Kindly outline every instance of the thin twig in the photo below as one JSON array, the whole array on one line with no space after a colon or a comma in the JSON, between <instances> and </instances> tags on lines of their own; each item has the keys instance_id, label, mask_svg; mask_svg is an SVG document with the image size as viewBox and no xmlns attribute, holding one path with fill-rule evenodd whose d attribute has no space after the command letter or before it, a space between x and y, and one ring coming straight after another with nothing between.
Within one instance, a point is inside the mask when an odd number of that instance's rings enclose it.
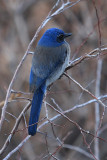
<instances>
[{"instance_id":1,"label":"thin twig","mask_svg":"<svg viewBox=\"0 0 107 160\"><path fill-rule=\"evenodd\" d=\"M7 160L16 152L28 141L31 136L27 136L17 147L10 152L8 154L3 160Z\"/></svg>"},{"instance_id":2,"label":"thin twig","mask_svg":"<svg viewBox=\"0 0 107 160\"><path fill-rule=\"evenodd\" d=\"M14 135L17 128L22 118L24 113L27 111L31 104L31 102L29 102L20 114L18 118L17 117L16 122L12 130L10 135L9 135L2 148L0 151L0 155L3 154L3 153L8 146L13 136Z\"/></svg>"},{"instance_id":3,"label":"thin twig","mask_svg":"<svg viewBox=\"0 0 107 160\"><path fill-rule=\"evenodd\" d=\"M78 152L84 155L89 158L94 159L92 155L87 152L79 147L72 145L67 144L63 144L63 148L67 148Z\"/></svg>"},{"instance_id":4,"label":"thin twig","mask_svg":"<svg viewBox=\"0 0 107 160\"><path fill-rule=\"evenodd\" d=\"M101 75L102 63L102 59L99 59L97 65L97 72L96 81L96 85L95 90L96 88L95 92L95 96L98 97L100 94L100 87ZM98 131L100 123L100 112L99 103L95 103L95 129L96 137L98 135L99 137ZM98 160L99 160L99 139L95 138L95 142L94 140L95 144L94 148L95 154L96 156Z\"/></svg>"},{"instance_id":5,"label":"thin twig","mask_svg":"<svg viewBox=\"0 0 107 160\"><path fill-rule=\"evenodd\" d=\"M103 102L96 97L93 95L95 94L93 94L89 91L86 89L79 83L66 73L63 74L65 75L76 84L84 91L88 93L90 95L95 99L96 99L99 104L101 104L105 109L106 106Z\"/></svg>"},{"instance_id":6,"label":"thin twig","mask_svg":"<svg viewBox=\"0 0 107 160\"><path fill-rule=\"evenodd\" d=\"M87 105L98 101L96 99L92 99L92 100L86 102L82 104L80 104L70 108L70 109L64 111L63 113L65 114L75 110L79 108L81 108L87 106ZM51 118L50 120L53 121L60 117L62 115L58 114L57 115ZM44 125L48 124L48 121L45 122L38 127L38 130L44 126ZM98 99L103 99L107 98L107 95L102 96L98 97ZM49 103L48 102L48 104L49 104Z\"/></svg>"},{"instance_id":7,"label":"thin twig","mask_svg":"<svg viewBox=\"0 0 107 160\"><path fill-rule=\"evenodd\" d=\"M70 109L63 112L63 114L69 113L70 112L81 107L81 108L88 105L89 104L93 103L97 101L98 100L94 99L92 100L91 100L85 103L78 105L77 105ZM11 137L10 136L10 134L6 141L4 145L0 151L1 155L2 154L10 142L10 138L13 138ZM17 122L15 126L16 126L19 124L20 118L24 117L23 116L23 113L25 113L25 110L27 110L27 108L23 108L25 109L22 111L22 114L21 114L19 119L17 119ZM38 127L38 132L39 134L39 129L40 129L44 126L50 122L48 120L42 124ZM61 114L57 114L57 115L51 118L50 120L51 122L55 120L61 116ZM107 95L103 96L97 98L99 99L103 99L107 98ZM95 135L90 134L90 132L89 131L85 131L86 134L89 134L93 136ZM17 126L16 128L14 127L16 131ZM47 103L48 105L50 104L48 103ZM98 136L97 138L99 138ZM103 140L102 138L101 140ZM13 131L14 133L14 130ZM13 137L13 134L12 135Z\"/></svg>"},{"instance_id":8,"label":"thin twig","mask_svg":"<svg viewBox=\"0 0 107 160\"><path fill-rule=\"evenodd\" d=\"M81 62L83 62L84 60L91 59L91 58L95 58L104 54L102 52L107 51L107 47L101 48L101 53L99 54L99 48L97 48L88 53L87 53L86 54L72 61L70 61L69 66L65 69L66 72L68 70L71 69L73 67L81 63ZM95 54L94 53L95 53ZM106 54L107 54L107 53ZM94 54L94 55L93 55Z\"/></svg>"}]
</instances>

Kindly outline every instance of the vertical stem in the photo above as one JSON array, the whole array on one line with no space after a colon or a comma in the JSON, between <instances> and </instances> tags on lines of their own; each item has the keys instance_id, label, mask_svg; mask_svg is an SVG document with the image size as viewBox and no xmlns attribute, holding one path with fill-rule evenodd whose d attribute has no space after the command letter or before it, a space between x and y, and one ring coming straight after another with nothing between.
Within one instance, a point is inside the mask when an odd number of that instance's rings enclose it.
<instances>
[{"instance_id":1,"label":"vertical stem","mask_svg":"<svg viewBox=\"0 0 107 160\"><path fill-rule=\"evenodd\" d=\"M102 59L99 59L97 65L97 71L96 80L95 95L97 98L100 94L100 85L101 77L102 63ZM99 103L95 103L95 135L96 133L98 137L98 132L100 121L100 114ZM98 160L100 159L99 150L99 139L97 138L95 138L95 142L94 146L95 156L97 159Z\"/></svg>"}]
</instances>

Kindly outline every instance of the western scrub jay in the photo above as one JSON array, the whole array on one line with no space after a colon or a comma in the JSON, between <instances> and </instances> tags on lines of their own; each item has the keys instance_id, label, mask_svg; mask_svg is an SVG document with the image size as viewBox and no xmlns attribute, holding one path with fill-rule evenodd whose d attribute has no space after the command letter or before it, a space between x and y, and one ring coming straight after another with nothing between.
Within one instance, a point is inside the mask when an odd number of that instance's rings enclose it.
<instances>
[{"instance_id":1,"label":"western scrub jay","mask_svg":"<svg viewBox=\"0 0 107 160\"><path fill-rule=\"evenodd\" d=\"M33 136L34 135L36 134L37 126L37 124L39 117L42 104L43 97L46 90L48 86L58 79L63 73L65 69L68 65L70 57L70 49L69 45L65 40L66 37L71 36L71 33L63 33L65 32L57 28L51 28L46 31L41 38L38 43L32 59L32 65L30 75L30 81L29 79L30 87L30 91L34 92L33 97L29 121L28 134Z\"/></svg>"}]
</instances>

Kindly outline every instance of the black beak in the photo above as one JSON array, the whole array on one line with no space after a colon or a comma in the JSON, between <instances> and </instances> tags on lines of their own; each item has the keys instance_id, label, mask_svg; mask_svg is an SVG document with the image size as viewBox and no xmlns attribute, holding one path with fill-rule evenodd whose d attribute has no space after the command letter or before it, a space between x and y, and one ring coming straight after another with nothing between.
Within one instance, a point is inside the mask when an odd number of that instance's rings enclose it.
<instances>
[{"instance_id":1,"label":"black beak","mask_svg":"<svg viewBox=\"0 0 107 160\"><path fill-rule=\"evenodd\" d=\"M65 33L64 36L64 38L66 38L72 35L72 33Z\"/></svg>"}]
</instances>

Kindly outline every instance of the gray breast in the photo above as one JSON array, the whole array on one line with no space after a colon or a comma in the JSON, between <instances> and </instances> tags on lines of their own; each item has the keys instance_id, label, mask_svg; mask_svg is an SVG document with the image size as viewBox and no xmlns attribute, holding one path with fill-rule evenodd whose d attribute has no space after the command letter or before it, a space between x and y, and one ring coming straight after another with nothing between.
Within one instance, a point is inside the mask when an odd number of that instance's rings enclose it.
<instances>
[{"instance_id":1,"label":"gray breast","mask_svg":"<svg viewBox=\"0 0 107 160\"><path fill-rule=\"evenodd\" d=\"M62 64L58 65L54 71L55 72L52 72L48 79L46 81L46 86L48 86L58 79L63 73L64 72L66 67L68 66L70 58L70 48L68 43L67 42L63 45L62 50L61 52L65 51L66 53L65 52L66 57L64 57L64 60Z\"/></svg>"}]
</instances>

